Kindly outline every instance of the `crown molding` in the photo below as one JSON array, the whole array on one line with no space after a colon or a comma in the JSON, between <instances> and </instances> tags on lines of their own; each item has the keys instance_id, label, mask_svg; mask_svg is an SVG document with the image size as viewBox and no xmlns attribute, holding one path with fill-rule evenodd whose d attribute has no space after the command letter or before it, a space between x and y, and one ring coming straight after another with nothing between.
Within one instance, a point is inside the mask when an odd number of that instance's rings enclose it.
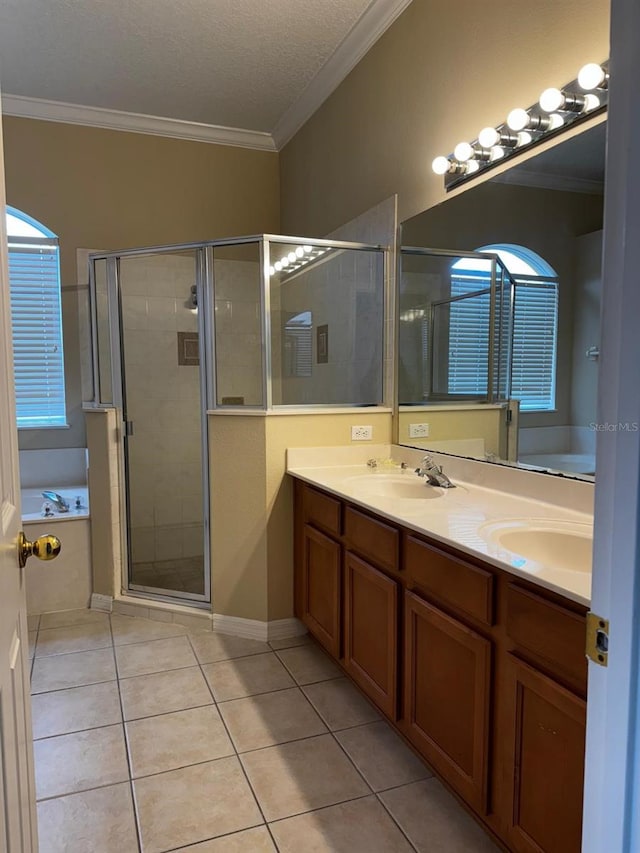
<instances>
[{"instance_id":1,"label":"crown molding","mask_svg":"<svg viewBox=\"0 0 640 853\"><path fill-rule=\"evenodd\" d=\"M2 94L2 114L11 116L153 135L193 141L271 151L277 150L273 137L270 133L207 124L88 106L8 94Z\"/></svg>"},{"instance_id":2,"label":"crown molding","mask_svg":"<svg viewBox=\"0 0 640 853\"><path fill-rule=\"evenodd\" d=\"M598 195L604 195L604 181L562 175L558 175L530 170L520 170L516 168L509 170L494 177L491 181L507 184L535 188Z\"/></svg>"},{"instance_id":3,"label":"crown molding","mask_svg":"<svg viewBox=\"0 0 640 853\"><path fill-rule=\"evenodd\" d=\"M383 34L410 4L413 0L374 0L332 55L312 80L299 98L285 113L278 122L272 132L277 149L281 149L316 111Z\"/></svg>"}]
</instances>

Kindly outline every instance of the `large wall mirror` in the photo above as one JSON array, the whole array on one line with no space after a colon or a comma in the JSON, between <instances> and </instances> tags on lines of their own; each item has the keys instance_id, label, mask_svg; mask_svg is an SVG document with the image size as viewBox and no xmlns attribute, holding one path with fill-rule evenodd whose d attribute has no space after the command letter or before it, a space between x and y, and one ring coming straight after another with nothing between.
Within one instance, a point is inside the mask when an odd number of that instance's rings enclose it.
<instances>
[{"instance_id":1,"label":"large wall mirror","mask_svg":"<svg viewBox=\"0 0 640 853\"><path fill-rule=\"evenodd\" d=\"M404 222L399 275L398 398L397 432L399 444L588 477L595 472L596 396L600 331L602 239L606 122L601 120L580 133Z\"/></svg>"}]
</instances>

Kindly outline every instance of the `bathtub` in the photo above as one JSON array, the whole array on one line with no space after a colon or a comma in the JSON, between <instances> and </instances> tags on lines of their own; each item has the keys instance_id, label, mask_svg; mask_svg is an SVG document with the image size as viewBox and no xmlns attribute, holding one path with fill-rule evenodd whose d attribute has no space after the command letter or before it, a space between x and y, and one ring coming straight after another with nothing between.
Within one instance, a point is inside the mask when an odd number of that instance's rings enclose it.
<instances>
[{"instance_id":1,"label":"bathtub","mask_svg":"<svg viewBox=\"0 0 640 853\"><path fill-rule=\"evenodd\" d=\"M43 534L52 534L60 539L62 546L59 556L53 561L44 562L34 558L29 559L26 569L26 595L28 612L32 614L88 607L92 590L91 554L90 549L90 517L88 501L88 490L86 485L56 487L49 484L40 488L23 488L21 492L23 529L27 539L31 541ZM41 494L46 490L56 492L69 503L70 511L62 514L48 501L52 514L45 517L43 511L45 500ZM76 508L76 498L80 498L80 507Z\"/></svg>"},{"instance_id":2,"label":"bathtub","mask_svg":"<svg viewBox=\"0 0 640 853\"><path fill-rule=\"evenodd\" d=\"M51 516L45 516L60 521L65 521L89 517L88 492L87 486L83 484L76 486L29 488L21 490L22 522L40 521L45 517L44 506L48 505ZM70 508L68 512L63 513L58 510L53 503L43 497L43 491L49 491L57 493L66 500Z\"/></svg>"},{"instance_id":3,"label":"bathtub","mask_svg":"<svg viewBox=\"0 0 640 853\"><path fill-rule=\"evenodd\" d=\"M595 470L595 454L581 453L538 453L536 454L527 454L519 456L518 462L524 464L564 472L579 474L594 474Z\"/></svg>"}]
</instances>

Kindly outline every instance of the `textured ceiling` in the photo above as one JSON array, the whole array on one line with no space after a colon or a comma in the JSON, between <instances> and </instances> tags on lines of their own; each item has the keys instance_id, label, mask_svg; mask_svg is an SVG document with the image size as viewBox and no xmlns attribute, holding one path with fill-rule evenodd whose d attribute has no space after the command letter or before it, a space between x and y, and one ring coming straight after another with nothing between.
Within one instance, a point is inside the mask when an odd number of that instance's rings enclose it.
<instances>
[{"instance_id":1,"label":"textured ceiling","mask_svg":"<svg viewBox=\"0 0 640 853\"><path fill-rule=\"evenodd\" d=\"M5 93L225 126L270 132L296 101L368 7L372 0L0 0L0 79Z\"/></svg>"}]
</instances>

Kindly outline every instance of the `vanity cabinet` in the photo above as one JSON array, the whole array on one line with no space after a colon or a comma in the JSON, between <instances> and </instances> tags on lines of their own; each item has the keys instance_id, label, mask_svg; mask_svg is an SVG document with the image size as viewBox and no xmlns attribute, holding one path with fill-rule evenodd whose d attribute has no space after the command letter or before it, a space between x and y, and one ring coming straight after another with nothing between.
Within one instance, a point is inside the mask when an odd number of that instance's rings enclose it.
<instances>
[{"instance_id":1,"label":"vanity cabinet","mask_svg":"<svg viewBox=\"0 0 640 853\"><path fill-rule=\"evenodd\" d=\"M391 720L397 720L398 686L398 624L399 586L397 582L348 550L344 559L345 582L344 591L344 666L351 677Z\"/></svg>"},{"instance_id":2,"label":"vanity cabinet","mask_svg":"<svg viewBox=\"0 0 640 853\"><path fill-rule=\"evenodd\" d=\"M514 853L580 853L586 707L586 608L528 581L350 503L297 480L295 484L295 612L309 630L487 829Z\"/></svg>"},{"instance_id":3,"label":"vanity cabinet","mask_svg":"<svg viewBox=\"0 0 640 853\"><path fill-rule=\"evenodd\" d=\"M406 735L436 771L480 813L486 813L489 758L489 734L492 649L490 641L414 594L407 592L405 602L405 677L404 682Z\"/></svg>"},{"instance_id":4,"label":"vanity cabinet","mask_svg":"<svg viewBox=\"0 0 640 853\"><path fill-rule=\"evenodd\" d=\"M342 569L341 545L309 525L305 525L303 533L302 592L303 611L299 615L315 638L336 658L341 657L342 627L342 593L341 589Z\"/></svg>"},{"instance_id":5,"label":"vanity cabinet","mask_svg":"<svg viewBox=\"0 0 640 853\"><path fill-rule=\"evenodd\" d=\"M508 751L507 764L511 777L508 804L508 841L510 848L518 853L564 853L581 850L582 796L586 718L586 703L554 681L512 655L508 655L506 665L510 728L507 734Z\"/></svg>"}]
</instances>

